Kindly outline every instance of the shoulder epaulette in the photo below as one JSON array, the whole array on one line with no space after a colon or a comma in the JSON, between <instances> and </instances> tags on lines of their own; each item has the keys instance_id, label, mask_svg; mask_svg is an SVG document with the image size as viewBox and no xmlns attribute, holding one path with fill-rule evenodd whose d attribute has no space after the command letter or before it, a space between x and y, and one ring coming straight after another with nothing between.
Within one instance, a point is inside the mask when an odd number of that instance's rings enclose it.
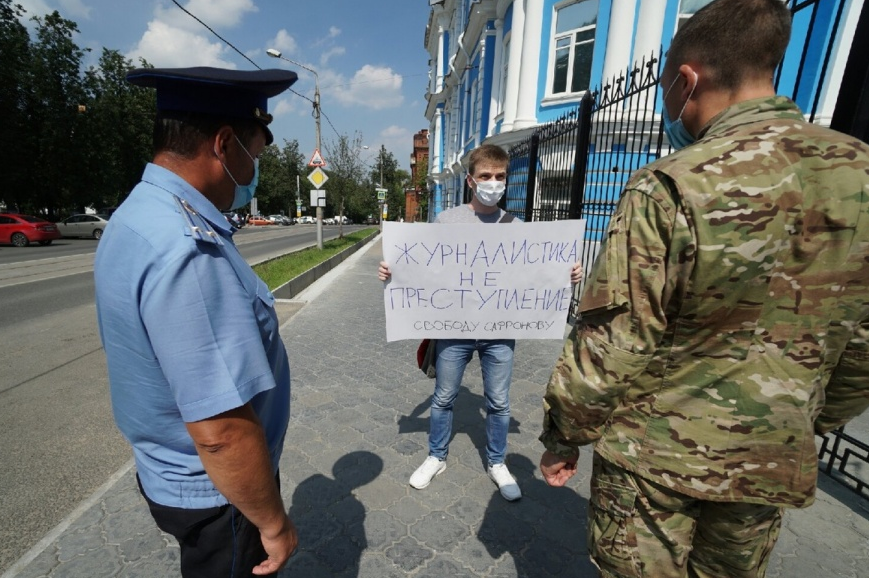
<instances>
[{"instance_id":1,"label":"shoulder epaulette","mask_svg":"<svg viewBox=\"0 0 869 578\"><path fill-rule=\"evenodd\" d=\"M205 242L219 245L223 245L220 235L213 229L206 219L201 216L187 201L173 195L180 213L185 220L185 235L191 236L197 241Z\"/></svg>"}]
</instances>

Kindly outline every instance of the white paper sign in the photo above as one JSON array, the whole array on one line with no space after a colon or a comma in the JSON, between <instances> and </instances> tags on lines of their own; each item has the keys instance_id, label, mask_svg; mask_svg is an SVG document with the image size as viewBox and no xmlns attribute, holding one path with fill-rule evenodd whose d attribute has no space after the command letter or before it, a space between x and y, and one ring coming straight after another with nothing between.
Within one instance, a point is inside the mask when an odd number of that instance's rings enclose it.
<instances>
[{"instance_id":1,"label":"white paper sign","mask_svg":"<svg viewBox=\"0 0 869 578\"><path fill-rule=\"evenodd\" d=\"M424 338L465 339L562 339L572 293L569 274L574 263L581 259L585 220L504 224L430 224L383 222L383 255L393 275L384 286L387 341Z\"/></svg>"}]
</instances>

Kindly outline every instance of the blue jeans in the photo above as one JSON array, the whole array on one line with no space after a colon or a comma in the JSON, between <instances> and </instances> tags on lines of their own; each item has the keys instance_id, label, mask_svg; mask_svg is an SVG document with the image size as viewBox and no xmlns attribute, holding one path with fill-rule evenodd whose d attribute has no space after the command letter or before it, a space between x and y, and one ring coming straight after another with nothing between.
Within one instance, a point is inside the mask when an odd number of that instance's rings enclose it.
<instances>
[{"instance_id":1,"label":"blue jeans","mask_svg":"<svg viewBox=\"0 0 869 578\"><path fill-rule=\"evenodd\" d=\"M459 391L464 371L474 352L478 351L482 372L486 410L487 458L489 465L504 463L507 435L510 421L509 390L512 374L515 340L450 340L437 341L436 382L431 404L429 455L442 460L446 458L452 429L453 405Z\"/></svg>"}]
</instances>

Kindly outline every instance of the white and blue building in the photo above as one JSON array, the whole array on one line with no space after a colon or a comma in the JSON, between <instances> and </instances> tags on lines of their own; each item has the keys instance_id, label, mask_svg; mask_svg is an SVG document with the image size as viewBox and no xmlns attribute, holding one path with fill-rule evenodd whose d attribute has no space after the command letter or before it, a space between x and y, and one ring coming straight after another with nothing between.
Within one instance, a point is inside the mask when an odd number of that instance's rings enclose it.
<instances>
[{"instance_id":1,"label":"white and blue building","mask_svg":"<svg viewBox=\"0 0 869 578\"><path fill-rule=\"evenodd\" d=\"M469 151L486 141L507 148L524 140L539 126L555 120L576 107L587 91L599 89L607 80L624 74L638 62L666 52L678 25L712 0L429 0L431 11L425 37L430 63L426 116L429 121L429 220L440 211L463 203L464 179ZM779 93L792 96L813 121L829 125L864 0L785 0L795 13L792 40L782 65L778 85ZM660 115L660 99L655 112Z\"/></svg>"}]
</instances>

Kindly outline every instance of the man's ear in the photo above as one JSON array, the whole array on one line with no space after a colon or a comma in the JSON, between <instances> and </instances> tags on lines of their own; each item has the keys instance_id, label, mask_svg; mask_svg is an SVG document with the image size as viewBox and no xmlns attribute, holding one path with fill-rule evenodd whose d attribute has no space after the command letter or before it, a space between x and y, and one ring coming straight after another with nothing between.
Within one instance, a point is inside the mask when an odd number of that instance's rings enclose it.
<instances>
[{"instance_id":1,"label":"man's ear","mask_svg":"<svg viewBox=\"0 0 869 578\"><path fill-rule=\"evenodd\" d=\"M212 148L214 152L220 160L225 160L228 143L233 140L234 130L229 126L224 124L215 134L211 140Z\"/></svg>"},{"instance_id":2,"label":"man's ear","mask_svg":"<svg viewBox=\"0 0 869 578\"><path fill-rule=\"evenodd\" d=\"M681 94L681 101L688 101L690 96L696 95L701 76L701 69L697 64L691 63L684 63L678 68L678 73L681 78L682 87Z\"/></svg>"}]
</instances>

